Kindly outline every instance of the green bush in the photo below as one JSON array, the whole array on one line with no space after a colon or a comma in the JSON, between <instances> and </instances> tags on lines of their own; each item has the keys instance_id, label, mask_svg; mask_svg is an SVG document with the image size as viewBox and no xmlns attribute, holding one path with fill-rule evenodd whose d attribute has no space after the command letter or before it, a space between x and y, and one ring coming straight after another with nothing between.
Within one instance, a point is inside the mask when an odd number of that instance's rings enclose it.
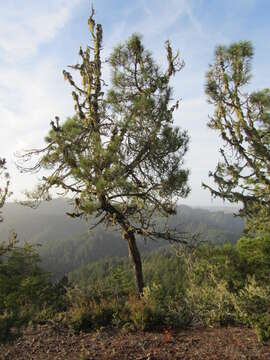
<instances>
[{"instance_id":1,"label":"green bush","mask_svg":"<svg viewBox=\"0 0 270 360\"><path fill-rule=\"evenodd\" d=\"M227 283L223 280L216 280L213 276L210 282L204 282L199 286L197 283L191 282L188 289L187 294L187 301L189 304L192 319L192 323L208 325L218 324L223 325L233 323L235 322L233 296L233 294L227 290Z\"/></svg>"},{"instance_id":2,"label":"green bush","mask_svg":"<svg viewBox=\"0 0 270 360\"><path fill-rule=\"evenodd\" d=\"M245 287L239 293L237 297L235 297L235 305L236 315L239 321L250 326L254 327L259 340L264 342L270 340L270 288L266 286L259 285L254 276L248 279Z\"/></svg>"},{"instance_id":3,"label":"green bush","mask_svg":"<svg viewBox=\"0 0 270 360\"><path fill-rule=\"evenodd\" d=\"M115 301L113 299L109 300L101 299L98 302L94 301L91 302L92 319L95 327L99 328L99 327L111 325L113 319L113 315L116 310L117 306Z\"/></svg>"},{"instance_id":4,"label":"green bush","mask_svg":"<svg viewBox=\"0 0 270 360\"><path fill-rule=\"evenodd\" d=\"M245 274L249 276L254 276L258 282L262 284L267 283L269 284L270 266L270 234L265 234L255 237L247 237L245 236L240 239L237 244L237 250L241 257L245 267Z\"/></svg>"},{"instance_id":5,"label":"green bush","mask_svg":"<svg viewBox=\"0 0 270 360\"><path fill-rule=\"evenodd\" d=\"M77 308L76 310L74 309L69 313L68 324L69 328L75 333L79 333L80 331L87 332L91 330L93 326L91 313L82 309Z\"/></svg>"},{"instance_id":6,"label":"green bush","mask_svg":"<svg viewBox=\"0 0 270 360\"><path fill-rule=\"evenodd\" d=\"M9 314L5 312L5 313L0 314L0 341L3 342L9 340L9 339L11 336L11 332L12 326L13 328L16 323L16 318L13 314Z\"/></svg>"},{"instance_id":7,"label":"green bush","mask_svg":"<svg viewBox=\"0 0 270 360\"><path fill-rule=\"evenodd\" d=\"M190 273L195 273L194 279L198 285L205 281L209 283L209 272L215 278L215 282L224 281L229 291L235 293L244 286L246 279L246 265L236 247L231 244L224 244L220 246L210 245L205 244L197 248L194 254L188 270L188 277Z\"/></svg>"},{"instance_id":8,"label":"green bush","mask_svg":"<svg viewBox=\"0 0 270 360\"><path fill-rule=\"evenodd\" d=\"M151 330L163 324L163 317L164 319L162 305L159 301L154 295L155 289L157 292L157 285L154 284L153 288L148 287L144 288L143 294L141 298L134 297L130 297L128 304L129 309L130 313L130 321L134 329L139 330Z\"/></svg>"},{"instance_id":9,"label":"green bush","mask_svg":"<svg viewBox=\"0 0 270 360\"><path fill-rule=\"evenodd\" d=\"M265 286L258 285L254 277L249 278L245 286L239 293L235 298L235 308L237 317L243 322L247 324L252 324L257 318L266 313L270 311L270 307L269 288Z\"/></svg>"},{"instance_id":10,"label":"green bush","mask_svg":"<svg viewBox=\"0 0 270 360\"><path fill-rule=\"evenodd\" d=\"M180 327L187 326L191 321L191 315L189 306L188 306L185 298L182 293L178 294L178 297L164 296L162 286L158 284L154 283L151 286L145 287L143 295L141 298L131 297L128 302L130 322L133 329L144 330L152 330L164 327Z\"/></svg>"},{"instance_id":11,"label":"green bush","mask_svg":"<svg viewBox=\"0 0 270 360\"><path fill-rule=\"evenodd\" d=\"M68 304L68 308L65 319L65 323L67 324L70 329L77 333L81 331L89 331L93 326L92 319L92 315L90 309L90 301L82 290L77 287L68 288L67 292Z\"/></svg>"},{"instance_id":12,"label":"green bush","mask_svg":"<svg viewBox=\"0 0 270 360\"><path fill-rule=\"evenodd\" d=\"M66 315L65 322L70 328L76 332L83 331L88 331L94 328L98 328L103 326L107 326L112 324L114 318L114 314L119 311L119 303L113 299L103 298L98 299L94 298L88 293L84 291L77 287L67 289L67 294L69 305Z\"/></svg>"},{"instance_id":13,"label":"green bush","mask_svg":"<svg viewBox=\"0 0 270 360\"><path fill-rule=\"evenodd\" d=\"M270 339L270 315L269 313L265 313L265 314L259 317L258 318L255 322L255 329L257 337L260 342L268 342Z\"/></svg>"}]
</instances>

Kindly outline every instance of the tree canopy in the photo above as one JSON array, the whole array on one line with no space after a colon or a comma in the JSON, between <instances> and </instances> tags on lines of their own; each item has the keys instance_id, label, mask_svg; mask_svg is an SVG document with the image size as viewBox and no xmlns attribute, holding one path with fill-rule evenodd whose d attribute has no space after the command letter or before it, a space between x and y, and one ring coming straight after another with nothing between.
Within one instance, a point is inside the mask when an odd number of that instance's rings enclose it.
<instances>
[{"instance_id":1,"label":"tree canopy","mask_svg":"<svg viewBox=\"0 0 270 360\"><path fill-rule=\"evenodd\" d=\"M9 187L10 183L9 174L7 171L6 166L6 161L4 158L0 158L0 177L1 181L0 188L0 209L4 206L7 196L8 198L9 192ZM3 220L3 218L1 215L1 210L0 213L0 222L4 221Z\"/></svg>"},{"instance_id":2,"label":"tree canopy","mask_svg":"<svg viewBox=\"0 0 270 360\"><path fill-rule=\"evenodd\" d=\"M163 238L173 241L183 241L182 235L175 229L169 229L166 225L162 230L157 222L158 217L166 217L175 213L177 199L186 197L190 191L187 183L188 171L182 167L188 144L188 134L173 125L173 114L178 105L178 101L173 102L173 92L169 81L174 74L182 69L183 65L178 53L173 53L170 43L166 41L166 49L168 66L164 72L155 62L150 52L144 48L140 36L134 35L126 42L116 47L107 62L112 74L111 84L108 89L102 77L103 62L101 58L102 42L102 26L95 23L93 10L88 21L92 41L92 45L83 50L79 49L80 63L69 67L81 76L81 84L76 84L70 72L63 70L64 77L73 88L72 94L75 105L75 115L69 118L62 124L57 116L51 123L51 129L45 140L47 144L45 148L26 152L23 159L29 160L38 155L38 161L32 166L21 165L21 170L28 171L49 170L49 175L45 176L35 192L30 195L31 200L49 199L51 188L61 189L65 195L72 195L74 200L74 212L68 215L75 217L96 218L96 225L102 222L120 229L123 239L128 241L130 255L133 262L137 279L138 290L142 293L143 283L140 255L136 245L135 234L147 238Z\"/></svg>"},{"instance_id":3,"label":"tree canopy","mask_svg":"<svg viewBox=\"0 0 270 360\"><path fill-rule=\"evenodd\" d=\"M215 54L215 63L211 65L207 74L206 92L210 103L215 106L215 111L208 124L210 128L218 131L225 144L220 150L222 157L214 172L210 172L210 176L216 182L217 188L204 184L204 187L210 189L212 195L220 197L231 202L240 202L243 206L241 214L246 217L255 228L263 230L270 229L269 223L270 209L270 89L264 89L254 92L248 92L247 87L251 77L251 62L253 55L253 48L250 42L243 41L227 47L223 46L217 47Z\"/></svg>"}]
</instances>

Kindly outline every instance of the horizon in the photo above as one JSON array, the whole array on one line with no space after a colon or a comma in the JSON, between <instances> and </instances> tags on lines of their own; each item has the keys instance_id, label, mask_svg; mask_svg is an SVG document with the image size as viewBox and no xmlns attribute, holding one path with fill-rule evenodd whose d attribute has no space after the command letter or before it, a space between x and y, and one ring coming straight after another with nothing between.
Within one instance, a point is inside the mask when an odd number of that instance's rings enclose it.
<instances>
[{"instance_id":1,"label":"horizon","mask_svg":"<svg viewBox=\"0 0 270 360\"><path fill-rule=\"evenodd\" d=\"M241 207L236 204L231 205L230 203L229 203L225 205L192 205L185 203L181 203L176 205L178 206L176 207L186 206L195 209L201 209L210 210L210 209L219 211L226 210L230 210L232 211L239 210ZM5 207L8 205L14 204L20 206L30 209L35 210L33 211L38 210L39 206L43 204L50 203L54 201L61 200L68 200L66 201L73 200L66 197L56 197L58 198L53 198L50 200L44 200L39 204L37 208L32 208L19 202L15 200L11 201L7 201L2 209L3 214L5 211Z\"/></svg>"}]
</instances>

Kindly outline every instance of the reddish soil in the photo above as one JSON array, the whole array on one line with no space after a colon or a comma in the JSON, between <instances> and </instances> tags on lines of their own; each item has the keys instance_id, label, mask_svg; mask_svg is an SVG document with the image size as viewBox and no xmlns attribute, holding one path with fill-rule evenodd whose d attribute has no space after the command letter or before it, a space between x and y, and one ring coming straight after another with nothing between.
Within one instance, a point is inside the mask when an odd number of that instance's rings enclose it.
<instances>
[{"instance_id":1,"label":"reddish soil","mask_svg":"<svg viewBox=\"0 0 270 360\"><path fill-rule=\"evenodd\" d=\"M104 359L109 360L133 359L140 360L193 359L199 360L210 359L222 360L261 359L270 359L270 345L264 345L259 343L253 330L245 327L199 328L179 331L175 332L170 330L156 333L144 332L129 333L114 329L106 329L89 333L72 334L65 329L54 329L50 326L43 325L34 330L28 329L23 335L11 344L0 345L0 360L30 359L41 360L53 359L78 360Z\"/></svg>"}]
</instances>

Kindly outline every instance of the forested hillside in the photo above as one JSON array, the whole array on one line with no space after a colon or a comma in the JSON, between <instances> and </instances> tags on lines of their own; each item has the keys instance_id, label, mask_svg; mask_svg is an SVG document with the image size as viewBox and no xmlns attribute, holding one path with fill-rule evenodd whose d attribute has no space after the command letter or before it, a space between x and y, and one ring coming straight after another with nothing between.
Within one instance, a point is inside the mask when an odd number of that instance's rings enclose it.
<instances>
[{"instance_id":1,"label":"forested hillside","mask_svg":"<svg viewBox=\"0 0 270 360\"><path fill-rule=\"evenodd\" d=\"M39 251L42 258L44 268L53 273L54 277L60 278L65 274L79 267L108 256L120 257L128 255L128 250L119 233L110 229L106 229L101 226L89 232L87 224L84 220L70 218L66 213L70 208L67 200L63 199L57 199L50 202L44 202L35 210L16 204L10 203L5 206L3 213L5 221L1 226L1 240L7 239L11 231L16 231L19 235L18 237L21 242L27 241L33 244L40 244ZM179 206L177 216L172 217L171 224L190 234L198 234L198 240L214 243L219 243L228 242L235 243L240 236L243 229L243 221L232 214L225 213L222 211L212 211L184 206ZM167 246L168 244L165 240L145 242L141 240L138 245L143 252L147 252L162 246Z\"/></svg>"}]
</instances>

